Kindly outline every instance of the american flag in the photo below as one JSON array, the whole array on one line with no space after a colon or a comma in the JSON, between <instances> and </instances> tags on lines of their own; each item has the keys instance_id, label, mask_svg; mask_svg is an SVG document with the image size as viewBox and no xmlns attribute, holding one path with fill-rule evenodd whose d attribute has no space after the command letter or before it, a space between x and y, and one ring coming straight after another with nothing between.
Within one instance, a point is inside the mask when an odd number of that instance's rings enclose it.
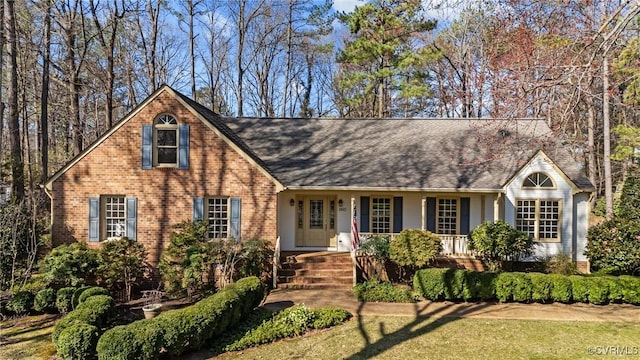
<instances>
[{"instance_id":1,"label":"american flag","mask_svg":"<svg viewBox=\"0 0 640 360\"><path fill-rule=\"evenodd\" d=\"M351 228L352 236L352 250L354 251L358 248L359 242L359 236L357 224L357 218L355 206L354 205L352 224Z\"/></svg>"}]
</instances>

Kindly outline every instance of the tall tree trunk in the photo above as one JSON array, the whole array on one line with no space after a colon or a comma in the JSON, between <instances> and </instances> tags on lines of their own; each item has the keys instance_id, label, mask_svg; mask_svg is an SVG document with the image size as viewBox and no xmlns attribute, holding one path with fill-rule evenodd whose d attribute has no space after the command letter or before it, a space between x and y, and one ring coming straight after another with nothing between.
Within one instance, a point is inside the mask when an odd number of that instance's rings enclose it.
<instances>
[{"instance_id":1,"label":"tall tree trunk","mask_svg":"<svg viewBox=\"0 0 640 360\"><path fill-rule=\"evenodd\" d=\"M190 57L190 69L191 91L191 95L194 100L197 101L196 89L195 74L195 42L194 27L195 7L196 5L193 0L188 0L189 20L189 35Z\"/></svg>"},{"instance_id":2,"label":"tall tree trunk","mask_svg":"<svg viewBox=\"0 0 640 360\"><path fill-rule=\"evenodd\" d=\"M41 133L40 138L41 172L41 182L45 183L48 177L48 156L49 140L48 125L49 81L50 60L51 42L51 0L47 0L46 5L44 31L44 45L43 62L42 83L40 103L40 110L41 114L40 121L40 129Z\"/></svg>"},{"instance_id":3,"label":"tall tree trunk","mask_svg":"<svg viewBox=\"0 0 640 360\"><path fill-rule=\"evenodd\" d=\"M237 116L242 117L243 115L243 88L244 74L245 70L243 66L243 57L245 34L245 4L246 6L245 0L240 0L239 8L238 13L238 35L237 58Z\"/></svg>"},{"instance_id":4,"label":"tall tree trunk","mask_svg":"<svg viewBox=\"0 0 640 360\"><path fill-rule=\"evenodd\" d=\"M609 105L610 101L609 74L609 67L608 58L605 53L603 61L603 125L604 147L603 153L605 185L606 218L611 219L613 216L613 205L612 180L610 139L610 112Z\"/></svg>"},{"instance_id":5,"label":"tall tree trunk","mask_svg":"<svg viewBox=\"0 0 640 360\"><path fill-rule=\"evenodd\" d=\"M586 102L587 100L588 115L587 124L588 146L588 176L593 185L597 187L596 176L597 172L596 161L595 133L595 123L596 113L594 103L592 98L588 96ZM593 197L593 202L595 202L595 197Z\"/></svg>"},{"instance_id":6,"label":"tall tree trunk","mask_svg":"<svg viewBox=\"0 0 640 360\"><path fill-rule=\"evenodd\" d=\"M282 116L283 118L287 116L287 105L288 95L290 88L289 80L290 76L291 68L291 62L293 22L293 0L289 0L288 3L287 33L286 53L285 66L285 71L283 89L282 112Z\"/></svg>"},{"instance_id":7,"label":"tall tree trunk","mask_svg":"<svg viewBox=\"0 0 640 360\"><path fill-rule=\"evenodd\" d=\"M12 197L19 203L23 201L25 197L24 167L20 137L19 115L18 102L18 80L17 47L17 34L14 1L7 1L7 10L9 27L8 32L10 70L9 75L9 120L8 125L10 145L12 181Z\"/></svg>"},{"instance_id":8,"label":"tall tree trunk","mask_svg":"<svg viewBox=\"0 0 640 360\"><path fill-rule=\"evenodd\" d=\"M0 85L2 84L4 77L4 52L5 36L4 32L5 26L5 9L4 0L0 0ZM3 99L3 88L4 87L0 86L0 164L3 164L4 150L3 146L4 144L4 111L5 105ZM0 170L0 183L3 177Z\"/></svg>"}]
</instances>

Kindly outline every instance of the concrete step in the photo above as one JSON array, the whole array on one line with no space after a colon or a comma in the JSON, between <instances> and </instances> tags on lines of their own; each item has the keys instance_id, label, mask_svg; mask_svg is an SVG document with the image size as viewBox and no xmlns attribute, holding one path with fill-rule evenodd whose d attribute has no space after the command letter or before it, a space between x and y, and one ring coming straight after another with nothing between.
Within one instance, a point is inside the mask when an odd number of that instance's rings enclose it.
<instances>
[{"instance_id":1,"label":"concrete step","mask_svg":"<svg viewBox=\"0 0 640 360\"><path fill-rule=\"evenodd\" d=\"M278 283L276 288L287 289L312 290L334 289L343 290L341 289L347 290L351 290L354 284L338 284L316 283Z\"/></svg>"},{"instance_id":2,"label":"concrete step","mask_svg":"<svg viewBox=\"0 0 640 360\"><path fill-rule=\"evenodd\" d=\"M278 276L279 282L286 283L303 283L308 284L315 283L338 284L352 284L354 279L350 276L345 276L333 277L329 278L321 276Z\"/></svg>"}]
</instances>

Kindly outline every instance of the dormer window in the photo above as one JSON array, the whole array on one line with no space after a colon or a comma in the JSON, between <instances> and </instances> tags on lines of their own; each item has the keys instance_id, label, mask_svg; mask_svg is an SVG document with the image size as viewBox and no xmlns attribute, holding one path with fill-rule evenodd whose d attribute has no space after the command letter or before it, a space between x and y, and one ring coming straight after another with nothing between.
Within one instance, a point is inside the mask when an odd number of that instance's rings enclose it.
<instances>
[{"instance_id":1,"label":"dormer window","mask_svg":"<svg viewBox=\"0 0 640 360\"><path fill-rule=\"evenodd\" d=\"M155 143L154 164L157 166L168 166L170 167L177 166L178 154L178 124L176 119L170 115L162 115L156 119L154 126L154 145Z\"/></svg>"},{"instance_id":2,"label":"dormer window","mask_svg":"<svg viewBox=\"0 0 640 360\"><path fill-rule=\"evenodd\" d=\"M553 188L555 187L553 182L549 176L545 174L540 172L530 174L524 181L523 184L523 188Z\"/></svg>"},{"instance_id":3,"label":"dormer window","mask_svg":"<svg viewBox=\"0 0 640 360\"><path fill-rule=\"evenodd\" d=\"M185 124L179 124L178 120L173 116L169 114L162 114L156 118L152 124L142 126L142 169L148 170L155 168L168 168L189 169L189 125Z\"/></svg>"}]
</instances>

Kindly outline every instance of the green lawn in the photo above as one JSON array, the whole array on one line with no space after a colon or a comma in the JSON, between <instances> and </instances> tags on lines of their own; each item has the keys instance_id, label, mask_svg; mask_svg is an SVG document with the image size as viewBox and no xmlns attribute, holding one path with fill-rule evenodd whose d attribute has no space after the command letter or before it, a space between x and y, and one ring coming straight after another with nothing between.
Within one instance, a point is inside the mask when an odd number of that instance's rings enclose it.
<instances>
[{"instance_id":1,"label":"green lawn","mask_svg":"<svg viewBox=\"0 0 640 360\"><path fill-rule=\"evenodd\" d=\"M399 317L367 317L352 320L336 328L309 335L235 353L224 354L215 358L266 359L366 359L370 358L389 359L561 359L610 358L603 355L590 354L589 352L622 351L625 345L628 353L640 351L640 324L632 323L570 322L472 319L439 319ZM203 359L208 357L203 352L188 359ZM627 359L637 356L622 356ZM621 356L610 356L617 359Z\"/></svg>"},{"instance_id":2,"label":"green lawn","mask_svg":"<svg viewBox=\"0 0 640 360\"><path fill-rule=\"evenodd\" d=\"M46 359L55 354L55 349L51 341L51 336L55 323L60 316L58 315L39 315L37 316L22 317L6 320L0 322L0 359Z\"/></svg>"}]
</instances>

